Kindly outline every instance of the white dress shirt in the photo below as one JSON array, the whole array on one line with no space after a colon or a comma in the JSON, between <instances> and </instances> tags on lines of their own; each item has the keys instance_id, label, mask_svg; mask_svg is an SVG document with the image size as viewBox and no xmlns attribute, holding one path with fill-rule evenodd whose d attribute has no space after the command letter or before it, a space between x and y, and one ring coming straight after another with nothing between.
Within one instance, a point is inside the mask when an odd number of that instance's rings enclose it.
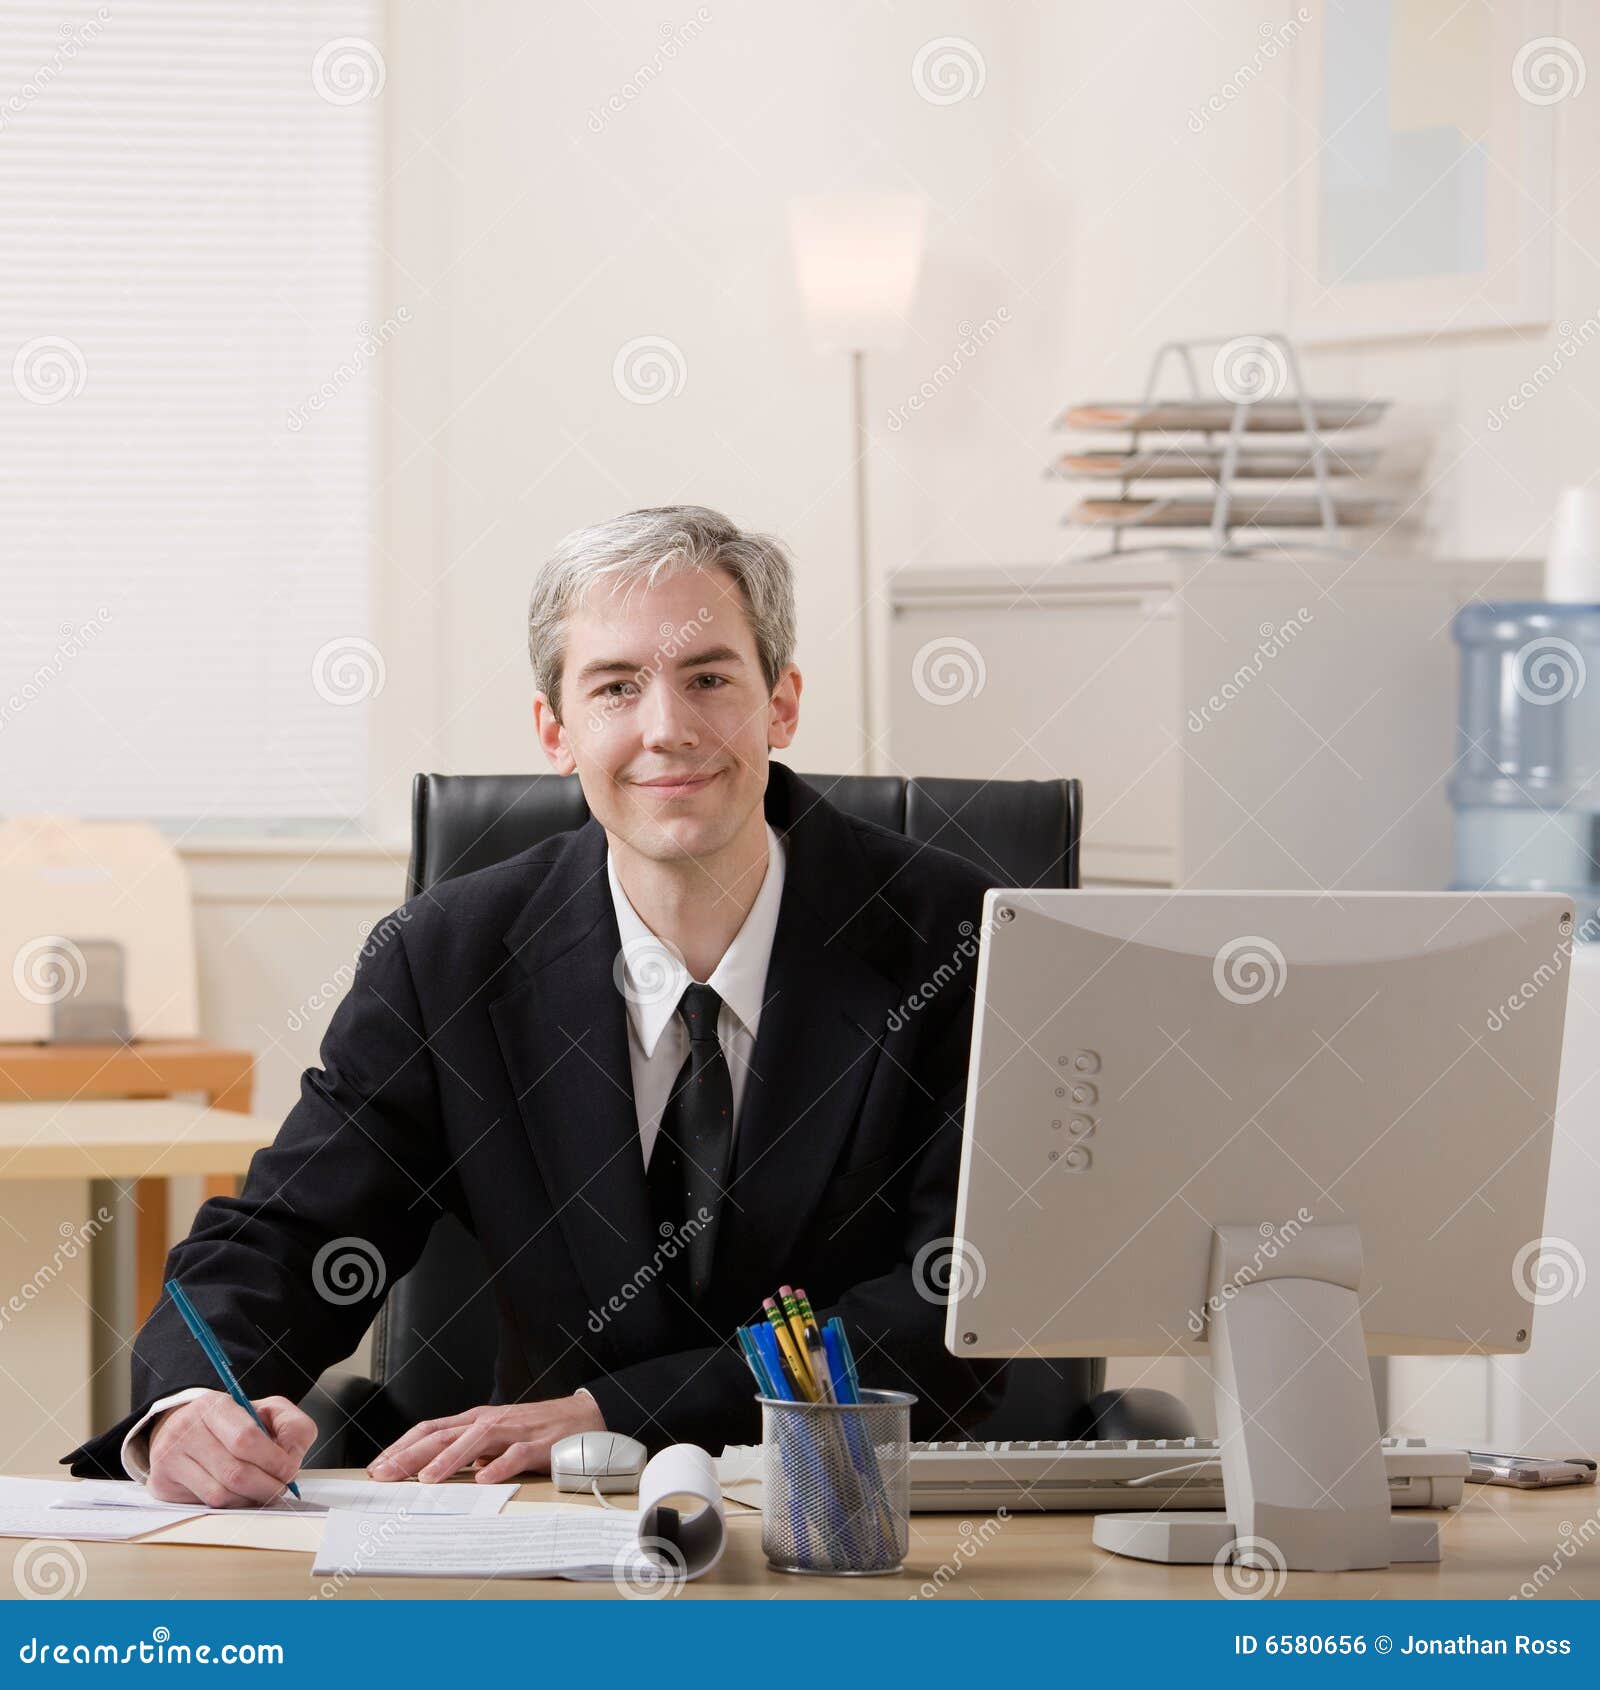
<instances>
[{"instance_id":1,"label":"white dress shirt","mask_svg":"<svg viewBox=\"0 0 1600 1690\"><path fill-rule=\"evenodd\" d=\"M633 908L621 885L608 849L607 874L621 945L630 1063L643 1162L646 1167L676 1078L688 1055L689 1039L676 1007L692 975L676 951L653 934ZM718 1034L730 1072L735 1135L746 1076L754 1049L785 878L785 852L779 835L767 824L768 859L765 877L745 920L706 983L722 997ZM157 1400L126 1435L120 1456L127 1476L142 1483L149 1476L148 1427L155 1416L204 1394L206 1388L192 1387Z\"/></svg>"}]
</instances>

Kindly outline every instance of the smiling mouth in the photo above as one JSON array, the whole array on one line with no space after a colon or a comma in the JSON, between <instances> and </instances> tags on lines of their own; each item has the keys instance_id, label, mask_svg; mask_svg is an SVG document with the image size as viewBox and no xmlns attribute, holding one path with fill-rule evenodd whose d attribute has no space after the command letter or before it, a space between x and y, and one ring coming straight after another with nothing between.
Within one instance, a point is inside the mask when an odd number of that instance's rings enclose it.
<instances>
[{"instance_id":1,"label":"smiling mouth","mask_svg":"<svg viewBox=\"0 0 1600 1690\"><path fill-rule=\"evenodd\" d=\"M717 778L720 770L709 774L694 776L673 777L636 783L643 791L659 798L666 799L690 796L705 788Z\"/></svg>"}]
</instances>

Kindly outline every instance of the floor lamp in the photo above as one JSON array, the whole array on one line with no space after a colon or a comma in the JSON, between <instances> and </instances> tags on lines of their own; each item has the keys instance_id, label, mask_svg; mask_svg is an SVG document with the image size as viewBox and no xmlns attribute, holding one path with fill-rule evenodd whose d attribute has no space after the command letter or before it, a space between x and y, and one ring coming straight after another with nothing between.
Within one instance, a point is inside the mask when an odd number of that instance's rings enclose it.
<instances>
[{"instance_id":1,"label":"floor lamp","mask_svg":"<svg viewBox=\"0 0 1600 1690\"><path fill-rule=\"evenodd\" d=\"M863 771L874 772L877 761L867 505L867 458L869 439L865 409L865 357L868 352L891 350L903 339L922 258L926 203L915 196L850 194L800 197L790 202L790 223L798 288L814 341L820 350L849 353L854 457L854 498Z\"/></svg>"}]
</instances>

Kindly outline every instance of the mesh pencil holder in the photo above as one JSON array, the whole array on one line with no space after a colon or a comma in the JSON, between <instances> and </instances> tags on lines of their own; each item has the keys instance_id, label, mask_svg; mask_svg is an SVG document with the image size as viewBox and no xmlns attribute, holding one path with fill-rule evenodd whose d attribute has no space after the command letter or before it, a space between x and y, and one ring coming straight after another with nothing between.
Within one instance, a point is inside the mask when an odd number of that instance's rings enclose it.
<instances>
[{"instance_id":1,"label":"mesh pencil holder","mask_svg":"<svg viewBox=\"0 0 1600 1690\"><path fill-rule=\"evenodd\" d=\"M759 1398L763 1412L763 1547L769 1565L782 1572L859 1577L899 1572L908 1548L910 1412L915 1396L891 1391L863 1391L858 1404L802 1403Z\"/></svg>"}]
</instances>

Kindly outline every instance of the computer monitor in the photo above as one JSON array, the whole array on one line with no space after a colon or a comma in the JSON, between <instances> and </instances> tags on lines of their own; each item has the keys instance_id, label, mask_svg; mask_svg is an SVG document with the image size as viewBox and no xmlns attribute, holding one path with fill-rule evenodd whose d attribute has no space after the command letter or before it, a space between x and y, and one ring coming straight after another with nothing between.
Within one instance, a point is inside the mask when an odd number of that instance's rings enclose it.
<instances>
[{"instance_id":1,"label":"computer monitor","mask_svg":"<svg viewBox=\"0 0 1600 1690\"><path fill-rule=\"evenodd\" d=\"M967 1357L1198 1354L1214 1381L1226 1513L1100 1516L1094 1534L1100 1546L1159 1560L1238 1559L1325 1571L1439 1557L1434 1521L1391 1519L1367 1353L1521 1353L1530 1343L1572 938L1571 902L1542 894L1057 891L993 891L985 899L946 1344Z\"/></svg>"}]
</instances>

